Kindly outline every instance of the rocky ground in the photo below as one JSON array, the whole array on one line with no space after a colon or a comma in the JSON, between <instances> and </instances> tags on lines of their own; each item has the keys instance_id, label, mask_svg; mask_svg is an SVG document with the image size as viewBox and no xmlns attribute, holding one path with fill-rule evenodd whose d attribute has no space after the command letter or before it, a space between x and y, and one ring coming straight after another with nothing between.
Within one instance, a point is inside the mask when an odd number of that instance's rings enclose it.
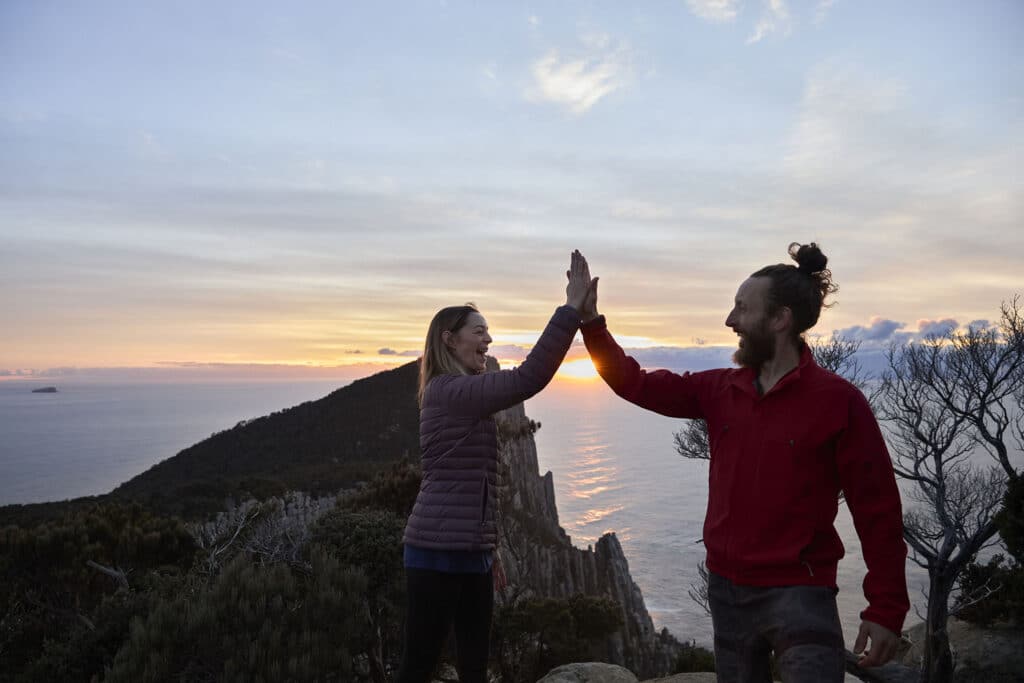
<instances>
[{"instance_id":1,"label":"rocky ground","mask_svg":"<svg viewBox=\"0 0 1024 683\"><path fill-rule=\"evenodd\" d=\"M998 625L987 628L982 628L952 617L948 621L949 634L955 662L957 683L980 681L986 683L1018 683L1024 679L1024 629L1007 625ZM924 636L924 624L920 623L907 630L906 635L912 646L903 654L902 663L908 666L916 667L922 655Z\"/></svg>"},{"instance_id":2,"label":"rocky ground","mask_svg":"<svg viewBox=\"0 0 1024 683\"><path fill-rule=\"evenodd\" d=\"M956 683L1019 683L1024 680L1024 630L1009 625L981 628L951 617L949 621L950 636L957 668ZM638 678L628 670L617 665L598 663L578 663L557 667L537 683L639 683ZM924 624L917 624L906 631L906 639L911 644L897 661L865 673L861 679L879 683L898 683L916 680L916 670L922 654ZM713 672L679 674L648 680L643 683L716 683L717 679ZM859 679L848 673L846 683L854 682Z\"/></svg>"}]
</instances>

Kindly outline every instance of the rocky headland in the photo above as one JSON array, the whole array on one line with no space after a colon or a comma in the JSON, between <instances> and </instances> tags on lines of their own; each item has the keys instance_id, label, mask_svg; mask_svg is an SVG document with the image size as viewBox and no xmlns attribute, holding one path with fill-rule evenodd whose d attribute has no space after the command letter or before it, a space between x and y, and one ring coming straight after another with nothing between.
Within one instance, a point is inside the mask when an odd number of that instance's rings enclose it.
<instances>
[{"instance_id":1,"label":"rocky headland","mask_svg":"<svg viewBox=\"0 0 1024 683\"><path fill-rule=\"evenodd\" d=\"M621 665L643 678L669 674L683 645L666 631L656 631L640 589L630 575L628 561L615 534L606 533L591 547L577 548L559 524L552 472L540 475L534 436L537 424L526 416L523 405L519 404L498 414L500 472L502 481L499 554L509 582L498 599L509 600L532 596L564 598L577 594L609 597L621 606L623 628L607 639L603 660Z\"/></svg>"}]
</instances>

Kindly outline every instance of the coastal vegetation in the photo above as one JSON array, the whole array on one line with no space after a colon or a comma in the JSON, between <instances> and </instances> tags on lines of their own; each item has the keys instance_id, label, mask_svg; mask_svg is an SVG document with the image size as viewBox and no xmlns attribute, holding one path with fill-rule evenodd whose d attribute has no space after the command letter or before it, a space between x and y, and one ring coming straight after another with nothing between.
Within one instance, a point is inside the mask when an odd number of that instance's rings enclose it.
<instances>
[{"instance_id":1,"label":"coastal vegetation","mask_svg":"<svg viewBox=\"0 0 1024 683\"><path fill-rule=\"evenodd\" d=\"M321 399L240 424L179 453L106 495L59 503L0 507L0 681L99 680L122 681L205 680L390 681L401 652L404 589L400 536L420 483L414 363L358 381ZM898 474L921 489L907 503L908 544L932 575L922 669L928 681L953 680L954 664L941 617L953 615L975 624L1021 626L1024 612L1024 485L1017 459L1024 444L1024 331L1015 301L1004 308L1001 324L930 339L909 350L893 347L887 376L869 384L859 376L854 344L834 339L815 348L821 363L848 375L864 387L888 433ZM610 661L608 642L622 642L631 617L604 588L546 596L529 583L541 552L564 553L570 563L602 565L596 555L570 555L558 523L534 511L554 504L539 476L539 488L506 495L502 505L504 546L515 587L500 593L493 628L492 671L510 683L535 680L555 665L584 660ZM711 653L692 644L679 644L665 632L653 636L673 654L662 673L713 669ZM522 416L498 420L502 448L523 448L541 425ZM695 458L706 453L706 440L696 422L679 433L677 448ZM966 456L968 445L993 457L988 469ZM508 470L525 459L502 462L503 478L516 479ZM1000 538L1005 547L977 559ZM577 585L594 584L595 574L578 577Z\"/></svg>"},{"instance_id":2,"label":"coastal vegetation","mask_svg":"<svg viewBox=\"0 0 1024 683\"><path fill-rule=\"evenodd\" d=\"M60 503L0 507L0 681L93 680L126 681L207 680L390 681L400 656L405 585L401 551L402 529L419 487L415 363L356 382L322 399L235 426L182 452L105 495ZM509 682L535 680L549 668L581 657L606 658L605 640L622 626L622 610L615 601L600 595L543 596L520 590L496 610L492 669ZM531 438L538 423L502 423L502 442ZM689 644L678 659L683 665L700 660L694 653L709 653ZM544 529L533 520L530 529Z\"/></svg>"}]
</instances>

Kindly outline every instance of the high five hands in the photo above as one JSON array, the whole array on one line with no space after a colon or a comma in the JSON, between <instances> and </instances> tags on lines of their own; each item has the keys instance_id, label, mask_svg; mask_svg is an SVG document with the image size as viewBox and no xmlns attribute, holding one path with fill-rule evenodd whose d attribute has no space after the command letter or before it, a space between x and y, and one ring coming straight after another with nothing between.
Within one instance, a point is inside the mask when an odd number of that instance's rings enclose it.
<instances>
[{"instance_id":1,"label":"high five hands","mask_svg":"<svg viewBox=\"0 0 1024 683\"><path fill-rule=\"evenodd\" d=\"M585 258L578 250L574 250L571 255L570 269L566 271L568 282L566 289L566 304L575 308L580 313L582 322L588 322L597 317L597 291L598 277L591 278L588 264Z\"/></svg>"}]
</instances>

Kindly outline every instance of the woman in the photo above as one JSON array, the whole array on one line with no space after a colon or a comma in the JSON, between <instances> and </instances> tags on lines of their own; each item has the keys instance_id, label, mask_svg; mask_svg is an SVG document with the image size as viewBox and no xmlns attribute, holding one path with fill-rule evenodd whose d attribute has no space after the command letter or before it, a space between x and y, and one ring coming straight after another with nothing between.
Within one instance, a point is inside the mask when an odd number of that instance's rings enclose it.
<instances>
[{"instance_id":1,"label":"woman","mask_svg":"<svg viewBox=\"0 0 1024 683\"><path fill-rule=\"evenodd\" d=\"M518 368L485 374L486 353L491 340L485 318L471 305L444 308L435 315L429 327L420 368L419 394L422 483L404 535L408 596L405 651L397 683L421 683L429 680L452 624L455 631L459 680L463 683L485 682L493 601L492 568L497 537L495 523L497 456L497 435L493 414L535 395L552 379L578 330L583 302L593 285L585 259L574 250L568 275L566 306L558 307L534 348Z\"/></svg>"}]
</instances>

